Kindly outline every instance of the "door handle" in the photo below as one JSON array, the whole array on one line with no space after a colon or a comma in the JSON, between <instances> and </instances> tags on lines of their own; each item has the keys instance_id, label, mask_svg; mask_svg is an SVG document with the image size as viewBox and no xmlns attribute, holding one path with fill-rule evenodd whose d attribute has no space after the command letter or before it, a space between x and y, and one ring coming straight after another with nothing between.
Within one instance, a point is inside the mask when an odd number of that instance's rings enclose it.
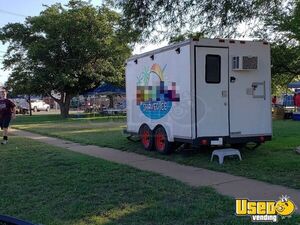
<instances>
[{"instance_id":1,"label":"door handle","mask_svg":"<svg viewBox=\"0 0 300 225\"><path fill-rule=\"evenodd\" d=\"M236 77L232 76L230 78L230 83L235 83L236 79Z\"/></svg>"}]
</instances>

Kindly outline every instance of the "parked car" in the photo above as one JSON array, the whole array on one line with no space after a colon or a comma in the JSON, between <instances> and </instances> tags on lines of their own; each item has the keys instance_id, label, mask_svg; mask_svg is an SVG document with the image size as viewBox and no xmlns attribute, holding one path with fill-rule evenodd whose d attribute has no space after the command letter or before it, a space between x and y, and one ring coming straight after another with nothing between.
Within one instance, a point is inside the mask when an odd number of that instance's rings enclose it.
<instances>
[{"instance_id":1,"label":"parked car","mask_svg":"<svg viewBox=\"0 0 300 225\"><path fill-rule=\"evenodd\" d=\"M34 112L43 111L50 111L50 105L46 103L42 100L32 100L31 103L31 108Z\"/></svg>"},{"instance_id":2,"label":"parked car","mask_svg":"<svg viewBox=\"0 0 300 225\"><path fill-rule=\"evenodd\" d=\"M29 112L29 103L25 100L27 99L20 98L16 98L11 100L15 103L16 107L16 114L28 114Z\"/></svg>"}]
</instances>

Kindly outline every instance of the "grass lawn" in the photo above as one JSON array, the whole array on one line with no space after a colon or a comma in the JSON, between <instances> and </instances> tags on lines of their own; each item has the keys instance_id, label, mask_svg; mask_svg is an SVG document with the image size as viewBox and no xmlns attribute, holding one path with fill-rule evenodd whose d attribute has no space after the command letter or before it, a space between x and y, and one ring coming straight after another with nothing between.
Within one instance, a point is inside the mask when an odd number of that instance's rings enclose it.
<instances>
[{"instance_id":1,"label":"grass lawn","mask_svg":"<svg viewBox=\"0 0 300 225\"><path fill-rule=\"evenodd\" d=\"M107 119L109 118L71 118L67 120L62 120L59 116L55 115L48 116L45 115L41 116L22 116L16 119L13 123L13 127L47 135L58 137L69 140L85 144L94 144L100 146L106 146L126 151L130 151L150 155L150 156L175 161L184 164L196 166L243 176L295 188L300 189L300 156L294 152L294 148L300 145L300 122L290 121L274 121L273 126L273 140L264 144L256 150L243 150L242 155L244 161L230 160L225 160L225 165L219 165L216 161L210 164L210 158L211 152L208 150L200 150L176 152L171 155L166 156L160 155L155 152L145 152L139 143L135 143L128 141L122 131L125 126L125 118Z\"/></svg>"},{"instance_id":2,"label":"grass lawn","mask_svg":"<svg viewBox=\"0 0 300 225\"><path fill-rule=\"evenodd\" d=\"M192 188L180 182L155 174L138 170L92 157L87 156L19 137L12 137L9 145L0 146L0 193L1 197L0 206L0 214L5 214L31 221L37 224L74 225L98 224L114 225L112 224L132 225L149 224L153 225L168 224L172 225L197 224L217 225L222 224L240 225L245 224L251 224L250 218L235 217L234 213L235 209L233 199L217 194L212 188ZM299 215L281 221L277 224L297 224L300 220Z\"/></svg>"}]
</instances>

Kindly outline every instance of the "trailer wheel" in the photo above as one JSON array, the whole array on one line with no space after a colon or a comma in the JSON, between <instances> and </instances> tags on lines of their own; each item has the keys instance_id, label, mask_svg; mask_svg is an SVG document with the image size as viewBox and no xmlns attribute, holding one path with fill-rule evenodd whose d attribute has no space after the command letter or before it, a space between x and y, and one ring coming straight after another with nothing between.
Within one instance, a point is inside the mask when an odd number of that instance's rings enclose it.
<instances>
[{"instance_id":1,"label":"trailer wheel","mask_svg":"<svg viewBox=\"0 0 300 225\"><path fill-rule=\"evenodd\" d=\"M139 134L141 142L145 150L150 151L153 149L154 142L153 138L153 134L151 130L148 125L145 124L141 126L139 130Z\"/></svg>"},{"instance_id":2,"label":"trailer wheel","mask_svg":"<svg viewBox=\"0 0 300 225\"><path fill-rule=\"evenodd\" d=\"M168 141L167 133L163 127L158 127L154 132L155 146L156 150L162 154L167 154L171 153L172 149L172 143Z\"/></svg>"}]
</instances>

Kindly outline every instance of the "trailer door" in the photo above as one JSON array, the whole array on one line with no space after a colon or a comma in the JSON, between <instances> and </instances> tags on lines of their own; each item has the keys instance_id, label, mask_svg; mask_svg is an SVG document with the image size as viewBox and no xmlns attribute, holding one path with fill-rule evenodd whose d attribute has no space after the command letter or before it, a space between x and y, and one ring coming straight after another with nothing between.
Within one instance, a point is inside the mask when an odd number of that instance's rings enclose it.
<instances>
[{"instance_id":1,"label":"trailer door","mask_svg":"<svg viewBox=\"0 0 300 225\"><path fill-rule=\"evenodd\" d=\"M195 74L196 106L196 131L197 137L220 137L229 135L228 100L228 48L222 47L197 47L195 53Z\"/></svg>"}]
</instances>

